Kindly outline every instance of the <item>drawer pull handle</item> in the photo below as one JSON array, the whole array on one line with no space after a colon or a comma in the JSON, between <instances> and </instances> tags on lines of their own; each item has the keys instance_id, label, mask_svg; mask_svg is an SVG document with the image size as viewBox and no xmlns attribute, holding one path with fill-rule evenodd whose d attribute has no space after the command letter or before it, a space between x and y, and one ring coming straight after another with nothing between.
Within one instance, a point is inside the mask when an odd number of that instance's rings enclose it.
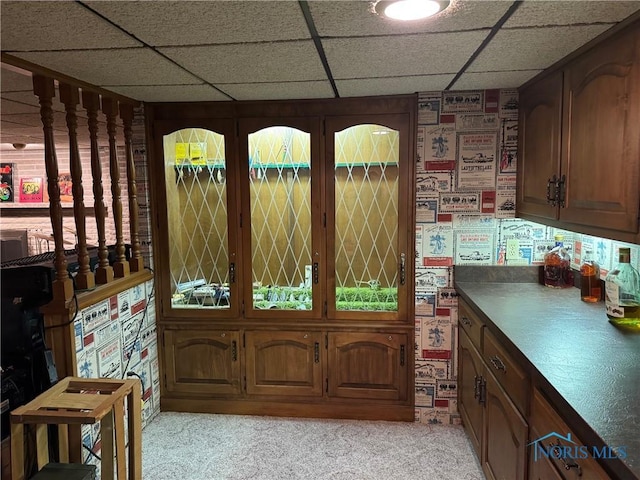
<instances>
[{"instance_id":1,"label":"drawer pull handle","mask_svg":"<svg viewBox=\"0 0 640 480\"><path fill-rule=\"evenodd\" d=\"M400 276L400 285L404 285L406 281L406 257L405 253L401 253L400 256L399 272Z\"/></svg>"},{"instance_id":2,"label":"drawer pull handle","mask_svg":"<svg viewBox=\"0 0 640 480\"><path fill-rule=\"evenodd\" d=\"M232 360L233 362L237 361L237 343L234 339L234 341L232 341Z\"/></svg>"},{"instance_id":3,"label":"drawer pull handle","mask_svg":"<svg viewBox=\"0 0 640 480\"><path fill-rule=\"evenodd\" d=\"M479 390L479 396L478 400L479 404L484 405L486 405L486 381L484 378L480 377Z\"/></svg>"},{"instance_id":4,"label":"drawer pull handle","mask_svg":"<svg viewBox=\"0 0 640 480\"><path fill-rule=\"evenodd\" d=\"M320 355L319 346L319 342L315 342L314 345L314 363L319 363L320 361Z\"/></svg>"},{"instance_id":5,"label":"drawer pull handle","mask_svg":"<svg viewBox=\"0 0 640 480\"><path fill-rule=\"evenodd\" d=\"M582 476L582 471L580 465L571 458L566 458L563 454L563 449L561 444L558 442L556 443L551 443L548 445L549 449L554 451L558 454L553 456L553 458L558 458L562 463L565 470L571 470L572 468L576 469L577 476Z\"/></svg>"},{"instance_id":6,"label":"drawer pull handle","mask_svg":"<svg viewBox=\"0 0 640 480\"><path fill-rule=\"evenodd\" d=\"M493 366L496 370L505 372L506 374L506 367L502 360L496 355L490 357L490 361Z\"/></svg>"},{"instance_id":7,"label":"drawer pull handle","mask_svg":"<svg viewBox=\"0 0 640 480\"><path fill-rule=\"evenodd\" d=\"M318 284L319 282L319 263L314 261L312 269L313 273L313 282L314 284Z\"/></svg>"},{"instance_id":8,"label":"drawer pull handle","mask_svg":"<svg viewBox=\"0 0 640 480\"><path fill-rule=\"evenodd\" d=\"M548 179L547 186L546 199L547 203L553 206L557 206L557 184L558 180L556 175L554 173L553 177Z\"/></svg>"},{"instance_id":9,"label":"drawer pull handle","mask_svg":"<svg viewBox=\"0 0 640 480\"><path fill-rule=\"evenodd\" d=\"M481 377L475 374L474 379L474 399L478 399L480 395L480 389Z\"/></svg>"},{"instance_id":10,"label":"drawer pull handle","mask_svg":"<svg viewBox=\"0 0 640 480\"><path fill-rule=\"evenodd\" d=\"M464 316L463 315L460 319L460 322L464 325L471 327L472 326L472 322L471 321L468 317Z\"/></svg>"}]
</instances>

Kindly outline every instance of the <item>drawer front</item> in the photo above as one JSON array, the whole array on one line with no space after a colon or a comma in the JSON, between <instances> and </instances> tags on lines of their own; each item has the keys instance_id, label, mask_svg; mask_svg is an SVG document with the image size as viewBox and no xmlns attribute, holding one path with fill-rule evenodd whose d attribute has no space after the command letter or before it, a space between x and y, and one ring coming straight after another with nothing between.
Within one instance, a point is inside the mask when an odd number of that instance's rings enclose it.
<instances>
[{"instance_id":1,"label":"drawer front","mask_svg":"<svg viewBox=\"0 0 640 480\"><path fill-rule=\"evenodd\" d=\"M500 384L509 395L511 399L521 413L526 416L529 391L529 379L522 368L518 364L504 349L496 338L489 330L485 330L483 336L483 357L488 369L492 372Z\"/></svg>"},{"instance_id":2,"label":"drawer front","mask_svg":"<svg viewBox=\"0 0 640 480\"><path fill-rule=\"evenodd\" d=\"M459 301L459 326L461 326L467 334L474 346L480 351L482 350L482 332L484 329L484 323L475 315L467 304L461 298Z\"/></svg>"},{"instance_id":3,"label":"drawer front","mask_svg":"<svg viewBox=\"0 0 640 480\"><path fill-rule=\"evenodd\" d=\"M530 421L531 431L529 459L530 471L535 471L537 467L536 462L552 463L557 469L560 478L567 480L602 480L610 478L591 455L591 448L585 446L574 434L537 389L533 393ZM557 453L562 451L569 452L567 456ZM556 449L554 453L548 454L552 449Z\"/></svg>"}]
</instances>

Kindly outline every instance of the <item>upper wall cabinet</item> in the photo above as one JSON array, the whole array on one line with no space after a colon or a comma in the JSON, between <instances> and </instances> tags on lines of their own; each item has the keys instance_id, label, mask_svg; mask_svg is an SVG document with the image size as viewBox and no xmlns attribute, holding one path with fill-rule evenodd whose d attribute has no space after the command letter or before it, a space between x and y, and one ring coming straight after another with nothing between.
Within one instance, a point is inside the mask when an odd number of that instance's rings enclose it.
<instances>
[{"instance_id":1,"label":"upper wall cabinet","mask_svg":"<svg viewBox=\"0 0 640 480\"><path fill-rule=\"evenodd\" d=\"M519 216L585 233L632 242L638 242L640 162L640 49L640 20L632 24L569 62L565 66L520 90L520 124L517 210Z\"/></svg>"}]
</instances>

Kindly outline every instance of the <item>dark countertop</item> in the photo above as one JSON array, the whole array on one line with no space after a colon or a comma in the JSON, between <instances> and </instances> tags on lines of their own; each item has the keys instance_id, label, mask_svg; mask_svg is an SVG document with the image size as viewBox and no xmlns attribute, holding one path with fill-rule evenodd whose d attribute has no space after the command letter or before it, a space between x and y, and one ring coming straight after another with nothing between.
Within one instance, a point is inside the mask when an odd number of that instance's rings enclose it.
<instances>
[{"instance_id":1,"label":"dark countertop","mask_svg":"<svg viewBox=\"0 0 640 480\"><path fill-rule=\"evenodd\" d=\"M611 460L610 467L622 478L632 478L630 472L640 479L640 333L621 331L608 322L603 303L591 304L580 301L578 288L551 289L535 283L490 283L474 281L460 281L455 284L458 292L483 319L500 340L510 342L517 359L529 362L532 373L572 427L577 423L574 433L587 445L605 444L612 447L626 446L627 458L621 461Z\"/></svg>"}]
</instances>

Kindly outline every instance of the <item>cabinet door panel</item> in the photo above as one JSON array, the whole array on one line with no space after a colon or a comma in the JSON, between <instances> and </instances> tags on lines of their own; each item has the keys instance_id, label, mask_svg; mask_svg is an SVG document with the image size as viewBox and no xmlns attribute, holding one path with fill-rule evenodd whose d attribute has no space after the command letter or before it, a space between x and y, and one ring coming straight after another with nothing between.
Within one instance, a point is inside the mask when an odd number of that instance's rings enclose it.
<instances>
[{"instance_id":1,"label":"cabinet door panel","mask_svg":"<svg viewBox=\"0 0 640 480\"><path fill-rule=\"evenodd\" d=\"M567 177L565 208L560 209L560 220L580 224L634 233L638 232L638 217L640 170L640 68L640 35L636 27L596 47L566 67L564 82L564 103L563 134L566 138L562 155L562 168Z\"/></svg>"},{"instance_id":2,"label":"cabinet door panel","mask_svg":"<svg viewBox=\"0 0 640 480\"><path fill-rule=\"evenodd\" d=\"M460 330L459 347L458 388L458 407L460 414L478 458L481 457L480 445L482 436L483 406L478 400L479 384L483 375L483 370L482 361L479 354L473 345L470 339L464 330Z\"/></svg>"},{"instance_id":3,"label":"cabinet door panel","mask_svg":"<svg viewBox=\"0 0 640 480\"><path fill-rule=\"evenodd\" d=\"M292 332L280 331L247 331L245 335L246 341L246 356L247 394L263 395L314 396L322 396L322 363L321 354L322 336L320 332L297 331Z\"/></svg>"},{"instance_id":4,"label":"cabinet door panel","mask_svg":"<svg viewBox=\"0 0 640 480\"><path fill-rule=\"evenodd\" d=\"M516 207L519 214L527 214L552 219L557 218L557 207L551 205L547 200L547 190L549 179L560 174L560 155L562 100L562 73L558 72L549 76L520 92L519 119L519 144L517 176L517 198Z\"/></svg>"},{"instance_id":5,"label":"cabinet door panel","mask_svg":"<svg viewBox=\"0 0 640 480\"><path fill-rule=\"evenodd\" d=\"M164 330L164 349L167 392L211 393L216 394L241 394L240 370L239 335L238 331L180 330Z\"/></svg>"},{"instance_id":6,"label":"cabinet door panel","mask_svg":"<svg viewBox=\"0 0 640 480\"><path fill-rule=\"evenodd\" d=\"M328 346L329 350L328 369L328 393L330 397L373 399L404 400L407 398L407 350L408 346L406 334L362 332L350 333L329 333Z\"/></svg>"},{"instance_id":7,"label":"cabinet door panel","mask_svg":"<svg viewBox=\"0 0 640 480\"><path fill-rule=\"evenodd\" d=\"M527 424L516 408L499 386L492 374L486 374L485 378L486 384L486 400L484 424L483 454L483 469L488 479L502 480L513 479L518 480L525 479L528 430Z\"/></svg>"}]
</instances>

